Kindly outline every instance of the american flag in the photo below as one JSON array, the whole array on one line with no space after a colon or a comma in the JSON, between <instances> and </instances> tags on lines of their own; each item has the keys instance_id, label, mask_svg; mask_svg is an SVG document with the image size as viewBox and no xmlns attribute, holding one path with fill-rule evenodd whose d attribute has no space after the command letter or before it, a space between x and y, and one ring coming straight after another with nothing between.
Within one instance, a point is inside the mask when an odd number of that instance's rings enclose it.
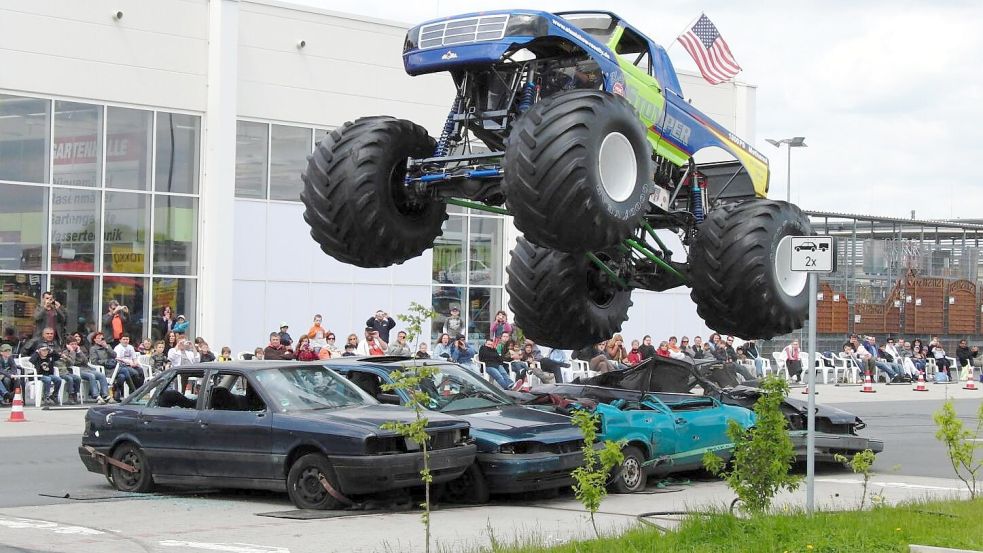
<instances>
[{"instance_id":1,"label":"american flag","mask_svg":"<svg viewBox=\"0 0 983 553\"><path fill-rule=\"evenodd\" d=\"M726 42L720 35L716 27L703 13L691 28L677 38L697 64L701 73L705 80L714 85L727 81L736 75L741 69L732 55Z\"/></svg>"}]
</instances>

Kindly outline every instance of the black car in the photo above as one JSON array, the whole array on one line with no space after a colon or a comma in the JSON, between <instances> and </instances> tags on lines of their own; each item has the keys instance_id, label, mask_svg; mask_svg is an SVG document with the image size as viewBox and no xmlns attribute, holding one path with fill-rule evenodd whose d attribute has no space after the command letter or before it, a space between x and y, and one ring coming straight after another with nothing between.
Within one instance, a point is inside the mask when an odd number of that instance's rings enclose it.
<instances>
[{"instance_id":1,"label":"black car","mask_svg":"<svg viewBox=\"0 0 983 553\"><path fill-rule=\"evenodd\" d=\"M88 470L104 474L119 491L147 492L156 484L189 485L286 491L299 508L332 509L351 503L350 496L421 485L422 455L419 444L379 427L388 421L409 422L415 418L413 412L403 407L381 404L346 379L322 365L292 361L251 361L181 366L159 374L118 405L94 407L87 412L79 455ZM430 467L434 484L456 479L473 464L477 452L465 420L428 412Z\"/></svg>"}]
</instances>

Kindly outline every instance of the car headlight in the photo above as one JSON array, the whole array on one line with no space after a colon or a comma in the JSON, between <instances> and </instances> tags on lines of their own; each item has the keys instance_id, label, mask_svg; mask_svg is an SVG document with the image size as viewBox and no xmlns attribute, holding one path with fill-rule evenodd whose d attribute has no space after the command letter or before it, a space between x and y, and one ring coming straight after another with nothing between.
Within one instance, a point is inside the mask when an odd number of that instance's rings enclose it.
<instances>
[{"instance_id":1,"label":"car headlight","mask_svg":"<svg viewBox=\"0 0 983 553\"><path fill-rule=\"evenodd\" d=\"M536 442L514 442L500 446L500 453L507 454L518 454L516 455L536 453L544 451L545 448L543 444Z\"/></svg>"},{"instance_id":2,"label":"car headlight","mask_svg":"<svg viewBox=\"0 0 983 553\"><path fill-rule=\"evenodd\" d=\"M409 30L404 41L403 53L417 48L420 30L420 27L416 27Z\"/></svg>"}]
</instances>

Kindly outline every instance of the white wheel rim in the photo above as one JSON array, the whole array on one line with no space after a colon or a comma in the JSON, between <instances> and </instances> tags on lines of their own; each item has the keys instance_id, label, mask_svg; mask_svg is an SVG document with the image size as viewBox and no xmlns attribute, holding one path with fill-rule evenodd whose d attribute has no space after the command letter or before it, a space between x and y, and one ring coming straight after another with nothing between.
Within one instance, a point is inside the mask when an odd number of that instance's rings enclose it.
<instances>
[{"instance_id":1,"label":"white wheel rim","mask_svg":"<svg viewBox=\"0 0 983 553\"><path fill-rule=\"evenodd\" d=\"M601 144L598 159L599 174L602 186L606 194L613 200L619 202L625 201L631 196L636 184L638 169L634 149L626 136L618 132L612 132L605 137Z\"/></svg>"},{"instance_id":2,"label":"white wheel rim","mask_svg":"<svg viewBox=\"0 0 983 553\"><path fill-rule=\"evenodd\" d=\"M792 252L791 237L786 236L779 243L775 257L775 264L774 269L776 279L784 293L791 297L797 296L803 292L808 282L808 273L804 272L793 272L791 269L791 258Z\"/></svg>"},{"instance_id":3,"label":"white wheel rim","mask_svg":"<svg viewBox=\"0 0 983 553\"><path fill-rule=\"evenodd\" d=\"M632 488L636 487L638 485L640 478L640 468L636 460L632 458L629 458L624 461L623 472L623 479L627 487Z\"/></svg>"}]
</instances>

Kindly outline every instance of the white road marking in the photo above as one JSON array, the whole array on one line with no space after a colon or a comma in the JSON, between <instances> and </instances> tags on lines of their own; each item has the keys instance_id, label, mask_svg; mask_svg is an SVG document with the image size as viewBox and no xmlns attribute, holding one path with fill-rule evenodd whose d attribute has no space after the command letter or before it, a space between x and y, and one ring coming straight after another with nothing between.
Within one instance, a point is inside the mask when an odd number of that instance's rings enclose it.
<instances>
[{"instance_id":1,"label":"white road marking","mask_svg":"<svg viewBox=\"0 0 983 553\"><path fill-rule=\"evenodd\" d=\"M290 553L288 549L283 547L259 545L240 543L212 543L171 540L166 540L158 542L160 546L167 547L176 547L233 553Z\"/></svg>"},{"instance_id":2,"label":"white road marking","mask_svg":"<svg viewBox=\"0 0 983 553\"><path fill-rule=\"evenodd\" d=\"M914 484L902 482L887 482L871 481L869 485L875 485L877 486L910 489L939 490L946 491L956 491L967 492L965 488L948 487ZM815 478L816 482L847 484L855 484L860 485L863 481L847 479Z\"/></svg>"},{"instance_id":3,"label":"white road marking","mask_svg":"<svg viewBox=\"0 0 983 553\"><path fill-rule=\"evenodd\" d=\"M105 534L104 532L97 530L80 526L64 525L54 522L34 520L29 519L0 517L0 527L15 529L27 529L46 530L58 534L95 535Z\"/></svg>"}]
</instances>

